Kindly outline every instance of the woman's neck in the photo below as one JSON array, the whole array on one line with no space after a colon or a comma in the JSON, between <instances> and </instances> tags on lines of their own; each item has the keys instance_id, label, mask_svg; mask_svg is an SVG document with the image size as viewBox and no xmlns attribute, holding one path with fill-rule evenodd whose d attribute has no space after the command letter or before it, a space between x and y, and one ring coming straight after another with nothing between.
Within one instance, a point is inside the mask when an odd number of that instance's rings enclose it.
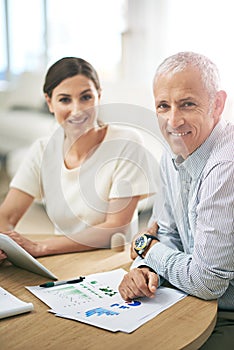
<instances>
[{"instance_id":1,"label":"woman's neck","mask_svg":"<svg viewBox=\"0 0 234 350\"><path fill-rule=\"evenodd\" d=\"M107 126L105 126L98 128L94 128L90 130L84 134L74 141L74 140L68 137L65 137L64 146L64 161L65 165L68 169L72 169L77 167L81 165L84 161L92 155L103 140L106 134Z\"/></svg>"}]
</instances>

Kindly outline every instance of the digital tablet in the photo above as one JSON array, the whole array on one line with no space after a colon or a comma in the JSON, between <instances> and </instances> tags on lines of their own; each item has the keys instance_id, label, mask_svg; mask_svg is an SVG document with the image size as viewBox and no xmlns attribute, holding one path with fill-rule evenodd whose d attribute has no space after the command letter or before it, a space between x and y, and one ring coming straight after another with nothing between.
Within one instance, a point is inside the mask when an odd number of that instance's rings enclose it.
<instances>
[{"instance_id":1,"label":"digital tablet","mask_svg":"<svg viewBox=\"0 0 234 350\"><path fill-rule=\"evenodd\" d=\"M12 239L8 236L4 234L0 233L0 249L4 251L7 255L9 261L16 266L37 274L50 278L57 281L57 277L45 267L25 250Z\"/></svg>"}]
</instances>

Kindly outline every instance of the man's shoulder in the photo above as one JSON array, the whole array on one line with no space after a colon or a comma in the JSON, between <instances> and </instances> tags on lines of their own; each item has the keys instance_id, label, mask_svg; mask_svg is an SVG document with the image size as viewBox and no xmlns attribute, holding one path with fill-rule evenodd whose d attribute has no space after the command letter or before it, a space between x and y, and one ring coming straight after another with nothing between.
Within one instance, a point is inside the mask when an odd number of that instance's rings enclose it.
<instances>
[{"instance_id":1,"label":"man's shoulder","mask_svg":"<svg viewBox=\"0 0 234 350\"><path fill-rule=\"evenodd\" d=\"M234 150L233 146L234 140L234 124L227 122L218 136L209 158L210 161L221 162L225 162L229 161L233 162L234 160Z\"/></svg>"},{"instance_id":2,"label":"man's shoulder","mask_svg":"<svg viewBox=\"0 0 234 350\"><path fill-rule=\"evenodd\" d=\"M219 170L217 171L221 174L222 172L221 170L222 168L225 173L229 167L229 169L233 168L234 170L234 149L233 145L234 137L234 125L228 122L217 137L216 140L204 169L203 174L205 177L214 170L218 166ZM231 168L230 167L231 164Z\"/></svg>"}]
</instances>

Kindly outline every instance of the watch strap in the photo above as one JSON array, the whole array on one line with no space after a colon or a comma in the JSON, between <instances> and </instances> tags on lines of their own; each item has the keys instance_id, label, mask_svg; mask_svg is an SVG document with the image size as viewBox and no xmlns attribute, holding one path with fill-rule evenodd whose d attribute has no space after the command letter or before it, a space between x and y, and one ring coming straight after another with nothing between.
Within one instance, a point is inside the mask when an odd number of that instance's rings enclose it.
<instances>
[{"instance_id":1,"label":"watch strap","mask_svg":"<svg viewBox=\"0 0 234 350\"><path fill-rule=\"evenodd\" d=\"M160 241L159 240L156 236L149 234L145 234L145 236L152 239L156 240Z\"/></svg>"},{"instance_id":2,"label":"watch strap","mask_svg":"<svg viewBox=\"0 0 234 350\"><path fill-rule=\"evenodd\" d=\"M137 254L143 259L144 257L142 255L148 247L152 240L156 240L159 241L159 240L156 236L146 233L142 235L146 236L149 240L149 238L151 239L149 243L148 243L146 247L139 251L140 250L134 249Z\"/></svg>"}]
</instances>

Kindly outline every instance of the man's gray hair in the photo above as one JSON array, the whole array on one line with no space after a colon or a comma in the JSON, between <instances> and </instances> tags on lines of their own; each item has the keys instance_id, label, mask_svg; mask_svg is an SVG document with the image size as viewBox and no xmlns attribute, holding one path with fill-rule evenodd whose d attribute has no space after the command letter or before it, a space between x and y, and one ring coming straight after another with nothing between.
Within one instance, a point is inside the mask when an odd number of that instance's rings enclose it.
<instances>
[{"instance_id":1,"label":"man's gray hair","mask_svg":"<svg viewBox=\"0 0 234 350\"><path fill-rule=\"evenodd\" d=\"M201 78L205 88L206 88L210 97L214 97L215 93L219 90L220 82L219 72L217 66L208 58L204 55L192 52L180 52L167 58L161 63L157 69L155 74L154 83L160 75L170 72L174 74L175 73L185 70L188 66L197 68L201 74Z\"/></svg>"}]
</instances>

